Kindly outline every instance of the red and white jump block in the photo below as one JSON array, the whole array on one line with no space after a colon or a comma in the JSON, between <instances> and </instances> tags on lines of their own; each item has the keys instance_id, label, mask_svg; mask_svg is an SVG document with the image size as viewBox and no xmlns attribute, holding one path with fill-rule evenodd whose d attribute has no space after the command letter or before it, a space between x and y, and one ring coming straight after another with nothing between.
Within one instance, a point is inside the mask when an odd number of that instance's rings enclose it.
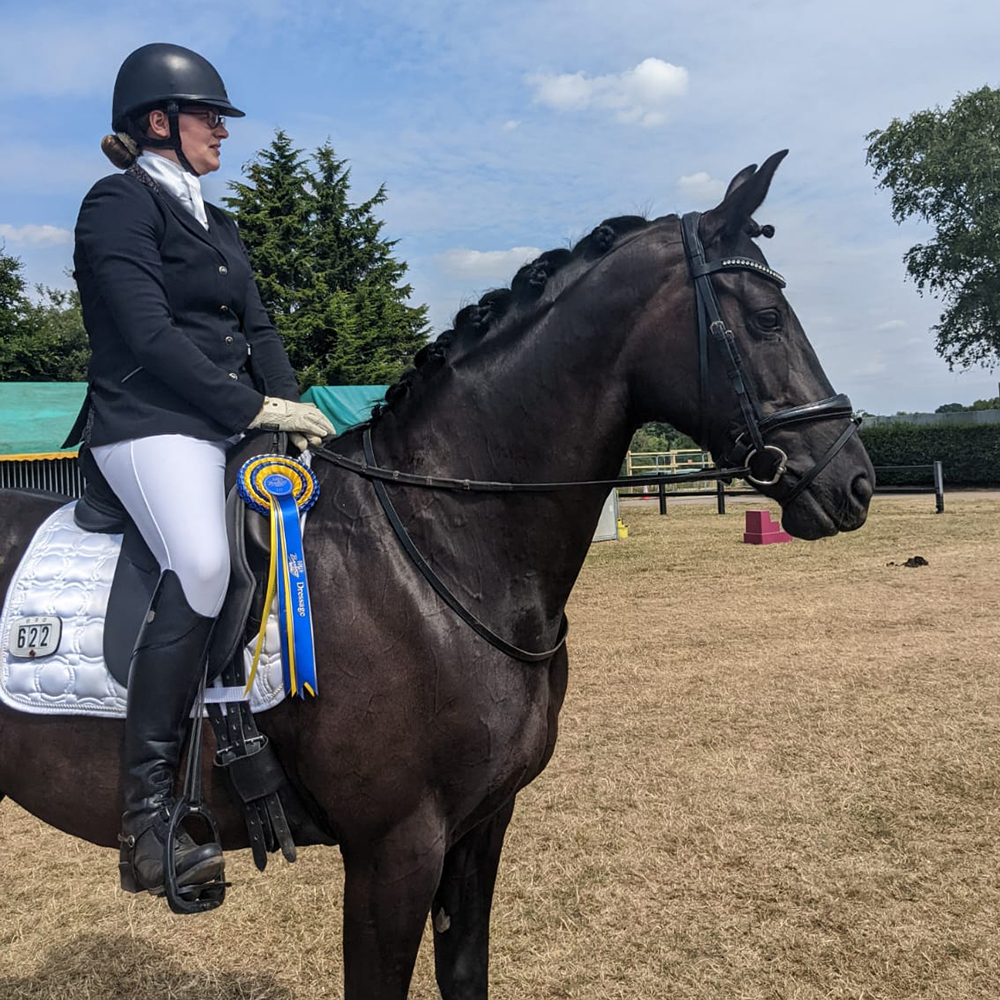
<instances>
[{"instance_id":1,"label":"red and white jump block","mask_svg":"<svg viewBox=\"0 0 1000 1000\"><path fill-rule=\"evenodd\" d=\"M780 528L780 522L773 521L770 512L766 510L746 510L745 515L745 525L744 542L750 544L769 544L792 541L792 536Z\"/></svg>"}]
</instances>

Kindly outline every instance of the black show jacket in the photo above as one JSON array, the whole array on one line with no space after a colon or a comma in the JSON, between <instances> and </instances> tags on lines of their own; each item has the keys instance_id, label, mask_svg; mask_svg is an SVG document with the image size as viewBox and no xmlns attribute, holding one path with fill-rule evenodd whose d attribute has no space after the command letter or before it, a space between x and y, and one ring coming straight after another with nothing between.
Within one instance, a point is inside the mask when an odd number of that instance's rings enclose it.
<instances>
[{"instance_id":1,"label":"black show jacket","mask_svg":"<svg viewBox=\"0 0 1000 1000\"><path fill-rule=\"evenodd\" d=\"M171 195L153 189L129 174L116 174L99 180L85 197L76 226L74 262L84 321L91 347L88 400L65 446L77 443L83 433L90 446L161 434L181 434L205 440L220 440L245 430L262 406L264 395L299 400L297 382L278 334L263 307L235 223L218 208L207 203L208 231Z\"/></svg>"}]
</instances>

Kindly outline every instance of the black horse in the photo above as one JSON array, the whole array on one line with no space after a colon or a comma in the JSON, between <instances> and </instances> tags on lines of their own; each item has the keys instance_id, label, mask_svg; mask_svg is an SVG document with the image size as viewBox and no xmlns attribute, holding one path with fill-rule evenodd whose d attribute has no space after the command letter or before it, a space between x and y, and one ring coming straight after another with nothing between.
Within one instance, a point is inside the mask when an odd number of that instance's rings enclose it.
<instances>
[{"instance_id":1,"label":"black horse","mask_svg":"<svg viewBox=\"0 0 1000 1000\"><path fill-rule=\"evenodd\" d=\"M646 420L665 420L694 436L721 461L750 462L765 494L782 502L784 528L804 539L861 527L873 488L873 470L845 412L846 398L835 397L797 320L753 239L762 230L753 220L783 153L736 175L722 204L692 221L687 254L680 218L607 220L572 249L546 253L517 273L510 290L495 291L458 314L454 328L418 354L416 368L395 385L369 427L376 462L399 470L480 480L525 482L598 480L616 476L634 430ZM420 575L388 526L370 480L318 460L322 497L310 517L307 558L314 606L321 699L311 703L288 699L260 719L315 821L311 842L340 845L345 866L344 974L346 1000L404 999L426 918L434 917L436 971L445 1000L486 997L490 906L499 857L517 792L541 772L552 754L568 674L565 646L540 663L521 662L497 650L456 616ZM446 491L390 484L391 499L416 546L461 603L509 642L530 651L557 648L566 601L584 560L608 487L591 485L544 493ZM123 725L117 721L21 714L0 706L0 790L42 820L100 845L115 847L120 811L118 764ZM36 496L6 493L0 525L0 587L5 588L33 529L57 504ZM207 791L227 848L247 846L245 830L217 775L206 775ZM355 430L334 442L337 454L362 460L362 434ZM722 322L699 318L699 301L716 298ZM697 296L691 272L706 272Z\"/></svg>"}]
</instances>

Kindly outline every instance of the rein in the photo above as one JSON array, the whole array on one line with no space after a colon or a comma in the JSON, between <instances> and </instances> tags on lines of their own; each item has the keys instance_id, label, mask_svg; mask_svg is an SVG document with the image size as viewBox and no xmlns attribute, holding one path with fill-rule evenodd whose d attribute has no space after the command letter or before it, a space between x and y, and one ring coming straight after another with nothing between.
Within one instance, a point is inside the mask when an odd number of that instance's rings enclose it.
<instances>
[{"instance_id":1,"label":"rein","mask_svg":"<svg viewBox=\"0 0 1000 1000\"><path fill-rule=\"evenodd\" d=\"M495 633L467 608L461 602L427 562L414 544L388 496L384 483L461 492L548 492L581 487L631 485L651 485L660 483L745 478L749 471L746 467L584 481L529 483L486 481L414 474L379 466L375 458L369 425L363 432L364 463L322 447L311 449L312 453L333 465L372 481L376 495L392 529L407 555L434 590L451 609L478 634L498 650L515 659L529 663L538 663L548 660L564 645L568 629L567 617L562 617L555 647L542 651L529 651L512 644Z\"/></svg>"},{"instance_id":2,"label":"rein","mask_svg":"<svg viewBox=\"0 0 1000 1000\"><path fill-rule=\"evenodd\" d=\"M419 552L393 506L384 483L461 492L511 493L516 492L541 493L582 487L639 485L742 478L757 486L775 485L787 470L787 455L781 448L765 443L764 434L776 428L820 419L845 418L851 422L818 462L802 475L785 499L785 504L803 492L858 430L861 420L853 415L850 399L843 394L765 414L759 398L744 369L733 334L724 322L710 275L719 271L750 270L784 287L784 277L766 265L749 257L730 257L707 263L698 230L699 213L689 213L682 218L681 231L697 301L700 398L704 409L708 397L709 335L722 351L728 381L739 402L746 429L736 440L728 461L736 465L713 470L584 481L527 483L465 479L411 473L379 466L373 450L370 425L363 428L363 463L319 446L312 453L338 467L370 480L390 526L407 555L439 596L473 630L502 653L523 662L538 663L548 660L564 645L568 627L566 617L562 617L555 647L538 653L522 649L498 636L461 603ZM771 454L774 468L769 478L757 478L750 465L755 457ZM702 440L706 440L706 426L703 414Z\"/></svg>"},{"instance_id":3,"label":"rein","mask_svg":"<svg viewBox=\"0 0 1000 1000\"><path fill-rule=\"evenodd\" d=\"M380 466L376 463L371 444L371 428L365 427L363 437L366 461L360 462L322 447L311 448L310 452L336 466L373 481L460 492L485 492L489 493L520 492L542 493L582 487L601 486L634 486L693 481L746 479L750 471L748 467L713 469L680 473L663 473L598 480L528 483L463 479L409 473Z\"/></svg>"}]
</instances>

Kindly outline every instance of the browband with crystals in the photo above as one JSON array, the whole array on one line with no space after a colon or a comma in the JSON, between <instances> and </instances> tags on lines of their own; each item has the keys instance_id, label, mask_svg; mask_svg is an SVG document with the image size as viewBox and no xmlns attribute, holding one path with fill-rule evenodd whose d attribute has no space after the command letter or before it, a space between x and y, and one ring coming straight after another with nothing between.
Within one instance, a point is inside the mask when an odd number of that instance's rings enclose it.
<instances>
[{"instance_id":1,"label":"browband with crystals","mask_svg":"<svg viewBox=\"0 0 1000 1000\"><path fill-rule=\"evenodd\" d=\"M696 275L713 273L725 270L752 270L773 281L780 287L785 287L787 283L782 275L768 266L751 258L743 257L728 257L709 263L702 264L693 269Z\"/></svg>"}]
</instances>

